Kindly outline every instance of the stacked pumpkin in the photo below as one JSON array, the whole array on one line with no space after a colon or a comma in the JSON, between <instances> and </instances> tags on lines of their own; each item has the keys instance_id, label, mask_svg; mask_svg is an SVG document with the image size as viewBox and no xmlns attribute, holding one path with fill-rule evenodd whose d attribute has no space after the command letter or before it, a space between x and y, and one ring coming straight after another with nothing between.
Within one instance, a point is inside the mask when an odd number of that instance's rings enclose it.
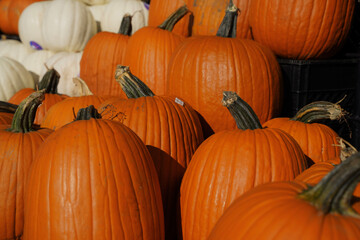
<instances>
[{"instance_id":1,"label":"stacked pumpkin","mask_svg":"<svg viewBox=\"0 0 360 240\"><path fill-rule=\"evenodd\" d=\"M276 56L306 58L331 56L338 48L346 35L352 13L350 1L342 1L344 8L334 8L331 4L325 9L309 1L300 6L290 2L285 13L277 6L279 19L286 19L290 9L313 7L319 12L334 12L337 17L332 19L343 31L330 30L328 39L305 36L307 47L292 46L276 40L266 31L276 20L265 22L267 12L261 12L259 1L223 0L196 1L190 0L169 1L151 0L149 14L142 0L109 0L56 0L31 4L20 17L19 30L22 47L33 53L21 58L26 68L40 76L40 84L36 84L31 75L21 64L7 57L0 57L5 62L2 73L20 65L13 75L5 77L2 84L4 96L0 105L0 122L7 124L0 133L0 239L48 239L55 238L78 239L248 239L256 238L274 239L276 235L292 239L302 235L296 231L302 221L316 215L314 231L306 232L308 240L316 237L327 238L333 229L332 225L325 225L321 234L317 229L319 222L342 221L341 230L351 238L360 232L357 210L359 206L353 203L353 190L357 184L360 157L356 154L345 160L338 135L325 125L314 123L320 119L338 119L345 115L339 105L322 101L307 105L291 118L278 118L282 104L282 89L281 72ZM290 217L293 210L299 216L298 221L289 227L284 225ZM267 225L279 221L279 227L266 232ZM320 175L311 171L319 165L325 166ZM264 218L264 226L256 226L257 218ZM23 56L20 49L6 54ZM290 53L284 46L288 46L301 53ZM289 13L297 22L296 11ZM268 210L264 212L257 210L264 205ZM43 50L33 50L28 47L34 46ZM308 22L307 27L316 23ZM265 228L260 231L251 229Z\"/></svg>"}]
</instances>

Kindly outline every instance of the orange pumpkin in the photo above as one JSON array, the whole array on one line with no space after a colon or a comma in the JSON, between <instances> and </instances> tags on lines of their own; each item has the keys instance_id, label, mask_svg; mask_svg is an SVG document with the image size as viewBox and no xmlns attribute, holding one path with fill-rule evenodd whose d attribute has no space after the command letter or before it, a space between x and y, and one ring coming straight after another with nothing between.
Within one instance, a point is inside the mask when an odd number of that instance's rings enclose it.
<instances>
[{"instance_id":1,"label":"orange pumpkin","mask_svg":"<svg viewBox=\"0 0 360 240\"><path fill-rule=\"evenodd\" d=\"M65 126L53 133L42 146L32 166L28 180L28 187L25 197L25 214L24 239L125 239L164 239L164 224L160 188L155 168L147 148L137 135L127 127L120 123L108 120L94 119L100 116L91 105L89 108L80 110L76 121Z\"/></svg>"},{"instance_id":2,"label":"orange pumpkin","mask_svg":"<svg viewBox=\"0 0 360 240\"><path fill-rule=\"evenodd\" d=\"M360 175L360 153L352 156L331 171L320 183L313 187L296 182L287 182L269 183L256 187L237 199L225 212L216 224L208 239L210 240L221 239L225 240L258 239L268 240L273 239L311 240L340 239L358 239L360 235L360 215L351 208L352 193L356 184L358 183Z\"/></svg>"},{"instance_id":3,"label":"orange pumpkin","mask_svg":"<svg viewBox=\"0 0 360 240\"><path fill-rule=\"evenodd\" d=\"M199 240L207 238L216 222L228 206L239 196L254 187L268 182L292 180L307 167L306 159L300 147L291 136L279 129L262 128L258 118L248 104L241 99L233 92L224 92L223 104L227 106L234 118L239 129L222 131L214 134L202 143L195 153L185 173L181 184L180 201L183 236L184 240L195 239Z\"/></svg>"},{"instance_id":4,"label":"orange pumpkin","mask_svg":"<svg viewBox=\"0 0 360 240\"><path fill-rule=\"evenodd\" d=\"M25 188L30 167L40 146L52 131L48 129L37 129L33 127L34 116L37 108L44 98L44 92L39 91L32 94L20 104L16 111L11 125L1 125L0 130L0 194L0 239L19 239L23 232L24 218L24 198Z\"/></svg>"},{"instance_id":5,"label":"orange pumpkin","mask_svg":"<svg viewBox=\"0 0 360 240\"><path fill-rule=\"evenodd\" d=\"M44 1L42 0L1 0L0 3L0 30L5 33L8 34L13 34L18 35L18 24L20 16L23 10L29 5L35 2Z\"/></svg>"},{"instance_id":6,"label":"orange pumpkin","mask_svg":"<svg viewBox=\"0 0 360 240\"><path fill-rule=\"evenodd\" d=\"M308 104L298 111L298 112L293 118L275 118L268 121L264 124L265 127L281 129L290 134L299 144L306 155L314 162L328 161L330 160L334 163L338 164L340 161L341 148L339 142L339 137L337 133L329 127L323 124L316 123L316 121L327 119L336 120L344 117L344 111L339 105L324 101L319 101Z\"/></svg>"},{"instance_id":7,"label":"orange pumpkin","mask_svg":"<svg viewBox=\"0 0 360 240\"><path fill-rule=\"evenodd\" d=\"M57 93L57 87L59 80L60 76L58 72L54 69L50 69L43 77L39 84L38 89L40 90L45 89L45 98L43 102L39 107L37 111L34 123L40 126L48 110L55 104L63 100L69 96ZM26 88L21 90L16 93L10 98L9 102L14 104L18 104L24 99L32 93L36 91L36 90L30 88Z\"/></svg>"},{"instance_id":8,"label":"orange pumpkin","mask_svg":"<svg viewBox=\"0 0 360 240\"><path fill-rule=\"evenodd\" d=\"M133 74L143 80L156 95L165 95L166 83L166 79L168 72L168 67L170 58L175 49L184 41L184 37L173 33L172 30L177 20L182 18L189 10L184 6L180 8L169 17L158 27L144 27L139 30L130 38L126 52L125 61L125 65L129 66Z\"/></svg>"},{"instance_id":9,"label":"orange pumpkin","mask_svg":"<svg viewBox=\"0 0 360 240\"><path fill-rule=\"evenodd\" d=\"M120 86L114 80L114 74L117 65L124 63L126 49L130 38L131 30L131 16L127 15L123 19L118 34L104 31L98 33L90 39L86 45L81 58L80 65L80 76L87 84L92 92L96 95L120 96L125 97L125 95L122 91Z\"/></svg>"},{"instance_id":10,"label":"orange pumpkin","mask_svg":"<svg viewBox=\"0 0 360 240\"><path fill-rule=\"evenodd\" d=\"M103 96L93 95L91 91L88 89L86 84L80 79L74 77L73 81L80 85L84 91L79 97L70 97L53 105L48 111L45 116L41 124L41 127L56 130L65 125L75 120L76 114L81 108L85 108L92 105L97 109L103 102L111 97L107 96Z\"/></svg>"},{"instance_id":11,"label":"orange pumpkin","mask_svg":"<svg viewBox=\"0 0 360 240\"><path fill-rule=\"evenodd\" d=\"M355 5L355 0L339 0L335 1L331 0L304 0L300 1L290 0L286 1L280 0L252 0L250 5L249 14L249 21L252 31L253 38L271 49L279 56L284 58L303 59L329 58L335 54L343 44L346 38L350 28Z\"/></svg>"},{"instance_id":12,"label":"orange pumpkin","mask_svg":"<svg viewBox=\"0 0 360 240\"><path fill-rule=\"evenodd\" d=\"M276 116L280 112L281 104L281 76L280 67L274 54L267 48L251 40L233 38L235 30L232 26L233 19L237 13L237 9L230 5L227 14L224 18L225 20L219 28L218 36L206 36L192 37L185 40L172 55L168 69L167 90L167 94L177 96L188 102L195 110L199 112L204 121L203 127L205 131L205 138L213 133L223 130L235 129L236 127L231 115L222 107L220 102L222 91L236 91L246 101L251 105L262 123Z\"/></svg>"},{"instance_id":13,"label":"orange pumpkin","mask_svg":"<svg viewBox=\"0 0 360 240\"><path fill-rule=\"evenodd\" d=\"M195 151L203 140L201 125L196 113L188 104L176 98L167 96L155 96L149 88L139 79L131 73L128 67L119 66L117 72L116 76L129 99L125 100L111 100L105 101L99 109L102 113L103 118L111 119L115 121L120 121L124 124L132 129L144 142L148 148L155 164L159 178L164 208L166 237L168 239L175 239L176 235L176 206L182 177Z\"/></svg>"},{"instance_id":14,"label":"orange pumpkin","mask_svg":"<svg viewBox=\"0 0 360 240\"><path fill-rule=\"evenodd\" d=\"M194 36L212 35L212 36L216 35L217 30L225 14L225 11L230 1L239 9L240 13L236 21L237 26L236 33L237 38L251 38L250 28L248 20L249 16L249 12L250 4L251 0L230 0L232 1L224 0L191 0L189 4L189 8L194 15L193 19L192 34Z\"/></svg>"}]
</instances>

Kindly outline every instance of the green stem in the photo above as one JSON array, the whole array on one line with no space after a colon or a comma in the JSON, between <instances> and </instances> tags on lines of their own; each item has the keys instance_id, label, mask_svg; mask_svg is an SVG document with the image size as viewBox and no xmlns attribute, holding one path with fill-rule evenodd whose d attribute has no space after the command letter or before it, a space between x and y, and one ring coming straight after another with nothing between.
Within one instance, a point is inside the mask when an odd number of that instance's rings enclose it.
<instances>
[{"instance_id":1,"label":"green stem","mask_svg":"<svg viewBox=\"0 0 360 240\"><path fill-rule=\"evenodd\" d=\"M39 83L38 90L42 90L45 89L45 93L53 94L57 94L57 89L59 82L60 76L59 74L56 70L52 68L47 71L40 82Z\"/></svg>"},{"instance_id":2,"label":"green stem","mask_svg":"<svg viewBox=\"0 0 360 240\"><path fill-rule=\"evenodd\" d=\"M360 218L360 215L351 208L351 201L353 197L353 193L360 179L360 153L356 153L348 158L340 164L338 165L317 184L313 187L309 187L297 196L309 202L324 213L335 213Z\"/></svg>"},{"instance_id":3,"label":"green stem","mask_svg":"<svg viewBox=\"0 0 360 240\"><path fill-rule=\"evenodd\" d=\"M101 116L98 112L96 108L92 105L89 106L85 108L83 108L79 110L74 121L83 120L90 120L92 118L96 119L100 119L101 117Z\"/></svg>"},{"instance_id":4,"label":"green stem","mask_svg":"<svg viewBox=\"0 0 360 240\"><path fill-rule=\"evenodd\" d=\"M234 5L232 0L230 0L229 4L227 8L226 12L221 24L220 25L218 30L216 36L230 38L234 38L236 37L237 23L238 11L239 9Z\"/></svg>"},{"instance_id":5,"label":"green stem","mask_svg":"<svg viewBox=\"0 0 360 240\"><path fill-rule=\"evenodd\" d=\"M8 102L2 101L0 101L0 112L9 113L15 113L15 112L18 107L18 105L12 104Z\"/></svg>"},{"instance_id":6,"label":"green stem","mask_svg":"<svg viewBox=\"0 0 360 240\"><path fill-rule=\"evenodd\" d=\"M252 129L250 130L258 129L262 129L261 123L260 122L257 116L251 107L234 92L228 91L224 91L223 94L222 104L227 107L231 114L234 118L236 122L238 128L243 130Z\"/></svg>"},{"instance_id":7,"label":"green stem","mask_svg":"<svg viewBox=\"0 0 360 240\"><path fill-rule=\"evenodd\" d=\"M163 30L172 31L176 23L184 16L185 16L188 11L189 11L186 5L185 5L181 7L173 13L160 25L157 27L163 29Z\"/></svg>"},{"instance_id":8,"label":"green stem","mask_svg":"<svg viewBox=\"0 0 360 240\"><path fill-rule=\"evenodd\" d=\"M122 20L118 33L124 35L131 36L132 28L132 23L131 25L132 17L130 14L125 14Z\"/></svg>"},{"instance_id":9,"label":"green stem","mask_svg":"<svg viewBox=\"0 0 360 240\"><path fill-rule=\"evenodd\" d=\"M118 65L116 69L115 76L116 81L120 84L123 91L124 91L128 98L136 98L150 96L155 96L155 95L151 90L150 88L145 85L142 81L131 73L128 66L126 66Z\"/></svg>"},{"instance_id":10,"label":"green stem","mask_svg":"<svg viewBox=\"0 0 360 240\"><path fill-rule=\"evenodd\" d=\"M341 107L338 103L333 103L325 101L318 101L309 104L300 109L297 113L291 120L298 121L306 123L312 123L317 121L326 119L335 120L339 120L343 118L347 113Z\"/></svg>"},{"instance_id":11,"label":"green stem","mask_svg":"<svg viewBox=\"0 0 360 240\"><path fill-rule=\"evenodd\" d=\"M38 106L41 104L45 97L45 90L41 90L33 93L20 103L15 113L13 118L11 127L10 127L9 131L13 132L17 132L26 133L32 131L34 131L33 126L33 124Z\"/></svg>"}]
</instances>

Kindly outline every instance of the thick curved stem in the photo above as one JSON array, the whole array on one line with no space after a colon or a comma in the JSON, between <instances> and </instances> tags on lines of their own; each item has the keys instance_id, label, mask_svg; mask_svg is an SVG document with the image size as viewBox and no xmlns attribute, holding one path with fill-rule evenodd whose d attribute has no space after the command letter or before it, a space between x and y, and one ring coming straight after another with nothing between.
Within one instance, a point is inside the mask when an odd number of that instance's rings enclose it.
<instances>
[{"instance_id":1,"label":"thick curved stem","mask_svg":"<svg viewBox=\"0 0 360 240\"><path fill-rule=\"evenodd\" d=\"M15 112L18 107L19 106L8 102L2 101L0 101L0 112L9 113L15 113Z\"/></svg>"},{"instance_id":2,"label":"thick curved stem","mask_svg":"<svg viewBox=\"0 0 360 240\"><path fill-rule=\"evenodd\" d=\"M234 38L236 37L237 25L237 21L238 13L239 9L234 5L232 0L230 0L229 4L228 6L224 17L217 32L216 36L230 38Z\"/></svg>"},{"instance_id":3,"label":"thick curved stem","mask_svg":"<svg viewBox=\"0 0 360 240\"><path fill-rule=\"evenodd\" d=\"M20 103L14 115L11 127L10 127L9 131L14 132L19 132L26 133L34 130L33 128L33 124L38 106L41 104L45 97L45 90L41 90L33 93Z\"/></svg>"},{"instance_id":4,"label":"thick curved stem","mask_svg":"<svg viewBox=\"0 0 360 240\"><path fill-rule=\"evenodd\" d=\"M343 118L347 114L345 110L344 111L338 103L333 103L325 101L318 101L309 104L300 109L297 113L291 120L298 121L306 123L312 123L317 121L326 119L333 120L339 120Z\"/></svg>"},{"instance_id":5,"label":"thick curved stem","mask_svg":"<svg viewBox=\"0 0 360 240\"><path fill-rule=\"evenodd\" d=\"M234 92L228 91L224 91L223 94L222 104L227 107L231 114L234 118L236 122L238 128L244 130L250 129L252 130L257 129L261 129L262 127L260 122L257 116L251 107Z\"/></svg>"},{"instance_id":6,"label":"thick curved stem","mask_svg":"<svg viewBox=\"0 0 360 240\"><path fill-rule=\"evenodd\" d=\"M124 35L131 36L132 29L132 25L131 20L132 22L132 16L129 14L125 14L122 20L118 33Z\"/></svg>"},{"instance_id":7,"label":"thick curved stem","mask_svg":"<svg viewBox=\"0 0 360 240\"><path fill-rule=\"evenodd\" d=\"M41 90L45 89L45 93L55 94L59 93L57 92L57 88L59 83L60 75L56 70L52 68L47 71L39 83L38 88L38 90Z\"/></svg>"},{"instance_id":8,"label":"thick curved stem","mask_svg":"<svg viewBox=\"0 0 360 240\"><path fill-rule=\"evenodd\" d=\"M339 213L337 214L352 216L360 218L360 215L351 208L351 201L354 190L360 180L360 153L356 153L338 165L316 185L314 187L310 187L298 195L298 197L309 202L324 213Z\"/></svg>"},{"instance_id":9,"label":"thick curved stem","mask_svg":"<svg viewBox=\"0 0 360 240\"><path fill-rule=\"evenodd\" d=\"M185 16L188 11L189 11L186 5L185 5L181 7L173 13L160 25L157 27L163 29L163 30L172 31L176 23L184 16Z\"/></svg>"},{"instance_id":10,"label":"thick curved stem","mask_svg":"<svg viewBox=\"0 0 360 240\"><path fill-rule=\"evenodd\" d=\"M136 98L150 96L155 96L155 95L151 90L151 89L147 87L145 83L144 83L130 72L129 67L127 66L118 65L116 69L115 76L116 81L121 85L123 91L124 91L128 98Z\"/></svg>"}]
</instances>

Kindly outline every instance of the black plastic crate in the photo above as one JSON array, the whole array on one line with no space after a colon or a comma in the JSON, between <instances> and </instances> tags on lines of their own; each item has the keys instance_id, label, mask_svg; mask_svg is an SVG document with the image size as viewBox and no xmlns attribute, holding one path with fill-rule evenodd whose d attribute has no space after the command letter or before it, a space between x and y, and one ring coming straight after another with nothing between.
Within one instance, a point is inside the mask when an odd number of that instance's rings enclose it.
<instances>
[{"instance_id":1,"label":"black plastic crate","mask_svg":"<svg viewBox=\"0 0 360 240\"><path fill-rule=\"evenodd\" d=\"M360 80L360 57L355 58L316 60L302 60L278 59L282 71L284 88L283 110L281 115L287 117L292 117L304 106L314 101L329 101L334 103L342 100L340 104L349 114L346 121L342 122L326 121L322 122L335 130L343 138L358 147L360 143L356 143L355 140L358 130L356 129L357 121L353 121L357 111L360 113L360 106L356 104L357 100L357 85Z\"/></svg>"},{"instance_id":2,"label":"black plastic crate","mask_svg":"<svg viewBox=\"0 0 360 240\"><path fill-rule=\"evenodd\" d=\"M314 101L324 100L332 102L337 102L344 98L340 105L349 112L354 112L355 106L356 85L359 78L360 58L352 58L348 59L314 60L302 60L278 59L282 71L284 87L284 95L282 116L293 116L301 108L305 105Z\"/></svg>"}]
</instances>

